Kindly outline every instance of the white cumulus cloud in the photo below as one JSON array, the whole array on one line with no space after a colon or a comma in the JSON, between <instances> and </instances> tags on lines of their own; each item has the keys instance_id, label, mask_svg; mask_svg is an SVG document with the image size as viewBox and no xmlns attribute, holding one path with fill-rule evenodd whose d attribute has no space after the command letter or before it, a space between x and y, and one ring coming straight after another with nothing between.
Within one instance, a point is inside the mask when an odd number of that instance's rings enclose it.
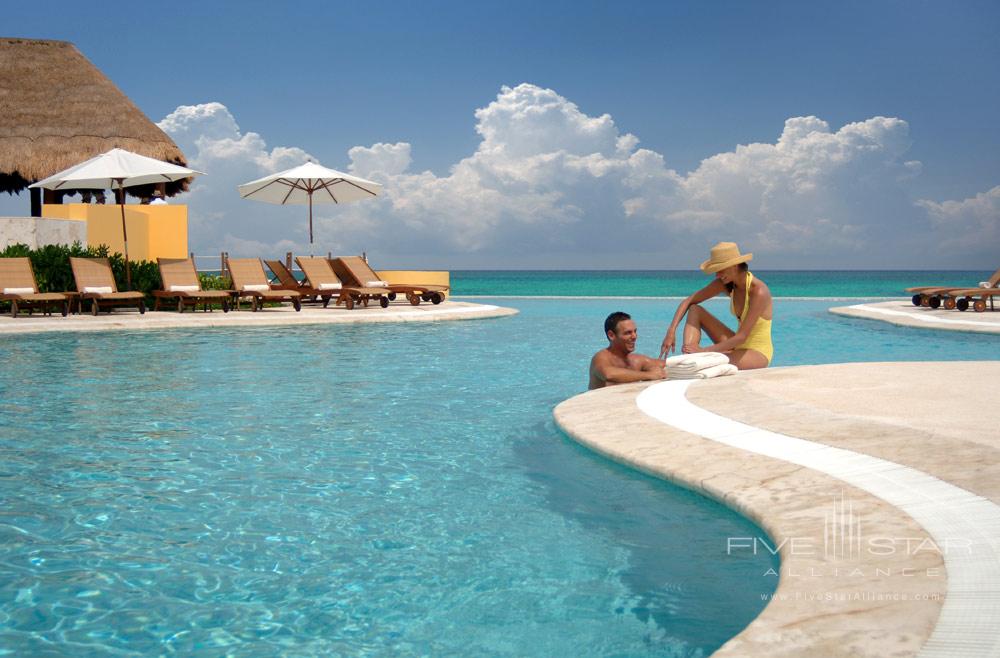
<instances>
[{"instance_id":1,"label":"white cumulus cloud","mask_svg":"<svg viewBox=\"0 0 1000 658\"><path fill-rule=\"evenodd\" d=\"M1000 185L991 189L960 201L946 201L940 203L924 199L918 201L917 205L926 211L937 235L941 237L939 247L949 250L960 250L966 253L969 258L996 259L997 249L1000 244Z\"/></svg>"},{"instance_id":2,"label":"white cumulus cloud","mask_svg":"<svg viewBox=\"0 0 1000 658\"><path fill-rule=\"evenodd\" d=\"M379 143L349 149L347 170L385 185L383 194L374 200L342 206L316 206L316 252L367 252L391 266L464 267L694 267L710 245L721 239L735 240L756 253L761 267L901 267L921 262L960 266L964 247L960 240L942 247L930 236L960 225L996 242L998 188L964 201L917 201L920 163L906 158L911 142L908 123L900 118L874 117L835 129L818 117L790 117L773 142L745 144L704 159L696 169L685 174L669 168L666 155L642 148L637 137L619 129L610 115L590 116L555 91L526 83L501 89L493 101L475 111L475 128L481 139L474 152L459 160L444 174L411 170L413 159L409 142ZM307 250L306 210L300 207L280 208L238 199L235 185L315 158L299 147L269 147L260 134L242 131L233 115L219 102L180 107L158 124L177 141L194 166L210 174L196 181L189 196L192 246L196 251L270 254ZM903 246L896 261L886 257L886 245Z\"/></svg>"}]
</instances>

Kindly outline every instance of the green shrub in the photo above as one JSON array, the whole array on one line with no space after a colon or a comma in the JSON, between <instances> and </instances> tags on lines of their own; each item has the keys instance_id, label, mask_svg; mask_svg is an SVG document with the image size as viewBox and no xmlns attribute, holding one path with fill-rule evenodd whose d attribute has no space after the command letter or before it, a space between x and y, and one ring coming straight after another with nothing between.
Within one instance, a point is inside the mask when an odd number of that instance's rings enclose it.
<instances>
[{"instance_id":1,"label":"green shrub","mask_svg":"<svg viewBox=\"0 0 1000 658\"><path fill-rule=\"evenodd\" d=\"M23 244L12 245L0 252L0 257L29 257L40 291L45 292L58 292L75 290L75 284L69 260L70 257L108 258L119 290L127 290L125 264L124 257L119 253L109 254L108 246L84 247L78 241L71 245L49 245L33 250ZM151 291L161 288L159 270L157 264L149 261L132 261L130 265L132 284L131 289L143 292L147 297L151 297Z\"/></svg>"},{"instance_id":2,"label":"green shrub","mask_svg":"<svg viewBox=\"0 0 1000 658\"><path fill-rule=\"evenodd\" d=\"M230 278L219 275L198 273L199 279L202 289L207 290L228 290L232 289L232 283Z\"/></svg>"}]
</instances>

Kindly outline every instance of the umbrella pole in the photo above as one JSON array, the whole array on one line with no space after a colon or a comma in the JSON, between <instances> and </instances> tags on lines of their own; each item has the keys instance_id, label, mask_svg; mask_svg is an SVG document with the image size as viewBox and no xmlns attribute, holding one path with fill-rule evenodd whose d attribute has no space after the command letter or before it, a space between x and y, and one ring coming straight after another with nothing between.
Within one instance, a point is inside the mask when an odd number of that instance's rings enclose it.
<instances>
[{"instance_id":1,"label":"umbrella pole","mask_svg":"<svg viewBox=\"0 0 1000 658\"><path fill-rule=\"evenodd\" d=\"M121 216L123 233L124 253L126 276L126 287L130 292L132 288L130 266L128 254L126 221L125 220L125 194L122 185L124 179L118 179Z\"/></svg>"},{"instance_id":2,"label":"umbrella pole","mask_svg":"<svg viewBox=\"0 0 1000 658\"><path fill-rule=\"evenodd\" d=\"M312 192L310 191L308 192L309 206L309 230L310 244L312 247L313 241L313 231L312 208Z\"/></svg>"}]
</instances>

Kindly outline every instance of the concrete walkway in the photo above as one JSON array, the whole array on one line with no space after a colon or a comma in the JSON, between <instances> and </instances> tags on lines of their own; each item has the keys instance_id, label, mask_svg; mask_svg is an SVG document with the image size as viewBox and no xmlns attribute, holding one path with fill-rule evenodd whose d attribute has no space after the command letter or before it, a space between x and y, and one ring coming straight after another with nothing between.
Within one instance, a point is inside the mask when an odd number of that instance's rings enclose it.
<instances>
[{"instance_id":1,"label":"concrete walkway","mask_svg":"<svg viewBox=\"0 0 1000 658\"><path fill-rule=\"evenodd\" d=\"M933 309L914 306L908 299L831 308L830 312L839 315L887 322L895 325L931 329L1000 334L1000 310L996 311L987 310L980 313L970 310L963 312L957 310ZM994 302L1000 307L1000 299Z\"/></svg>"},{"instance_id":2,"label":"concrete walkway","mask_svg":"<svg viewBox=\"0 0 1000 658\"><path fill-rule=\"evenodd\" d=\"M325 308L304 304L301 312L295 312L291 306L285 305L252 312L244 304L244 310L224 313L220 310L205 312L148 311L142 316L134 309L121 308L95 317L88 313L63 317L57 313L49 317L36 312L33 316L22 315L13 319L8 313L0 317L0 334L26 334L44 332L77 331L141 330L198 327L277 326L355 323L408 322L464 320L498 317L516 314L517 310L503 307L447 300L439 305L427 304L413 306L406 302L396 302L384 309L375 304L347 311L343 306Z\"/></svg>"},{"instance_id":3,"label":"concrete walkway","mask_svg":"<svg viewBox=\"0 0 1000 658\"><path fill-rule=\"evenodd\" d=\"M1000 362L847 364L755 371L716 380L619 386L583 394L556 407L556 422L573 438L617 460L714 497L758 522L781 549L780 579L773 601L749 627L719 650L719 656L909 656L1000 656L1000 435L1000 407L995 402Z\"/></svg>"}]
</instances>

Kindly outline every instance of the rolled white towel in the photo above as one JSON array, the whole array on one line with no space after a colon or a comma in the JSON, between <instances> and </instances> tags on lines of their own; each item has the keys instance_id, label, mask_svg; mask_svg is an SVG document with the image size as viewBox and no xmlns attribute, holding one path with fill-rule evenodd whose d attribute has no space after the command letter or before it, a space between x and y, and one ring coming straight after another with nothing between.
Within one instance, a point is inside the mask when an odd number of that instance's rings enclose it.
<instances>
[{"instance_id":1,"label":"rolled white towel","mask_svg":"<svg viewBox=\"0 0 1000 658\"><path fill-rule=\"evenodd\" d=\"M991 285L989 281L981 281L983 282L979 282L978 288L989 289L995 287ZM998 287L1000 287L1000 283L998 283Z\"/></svg>"},{"instance_id":2,"label":"rolled white towel","mask_svg":"<svg viewBox=\"0 0 1000 658\"><path fill-rule=\"evenodd\" d=\"M701 370L697 373L697 377L703 379L712 378L737 374L738 370L737 366L728 363Z\"/></svg>"},{"instance_id":3,"label":"rolled white towel","mask_svg":"<svg viewBox=\"0 0 1000 658\"><path fill-rule=\"evenodd\" d=\"M700 372L710 368L728 364L729 360L725 354L712 352L676 356L666 360L666 369L669 378L692 378Z\"/></svg>"},{"instance_id":4,"label":"rolled white towel","mask_svg":"<svg viewBox=\"0 0 1000 658\"><path fill-rule=\"evenodd\" d=\"M667 367L675 366L694 367L702 368L717 365L724 363L728 363L728 358L725 354L716 352L702 352L691 354L683 354L668 358L665 362Z\"/></svg>"},{"instance_id":5,"label":"rolled white towel","mask_svg":"<svg viewBox=\"0 0 1000 658\"><path fill-rule=\"evenodd\" d=\"M668 378L676 380L697 379L705 379L736 374L739 369L734 365L727 363L695 371L684 371L678 372L675 370L668 371Z\"/></svg>"}]
</instances>

